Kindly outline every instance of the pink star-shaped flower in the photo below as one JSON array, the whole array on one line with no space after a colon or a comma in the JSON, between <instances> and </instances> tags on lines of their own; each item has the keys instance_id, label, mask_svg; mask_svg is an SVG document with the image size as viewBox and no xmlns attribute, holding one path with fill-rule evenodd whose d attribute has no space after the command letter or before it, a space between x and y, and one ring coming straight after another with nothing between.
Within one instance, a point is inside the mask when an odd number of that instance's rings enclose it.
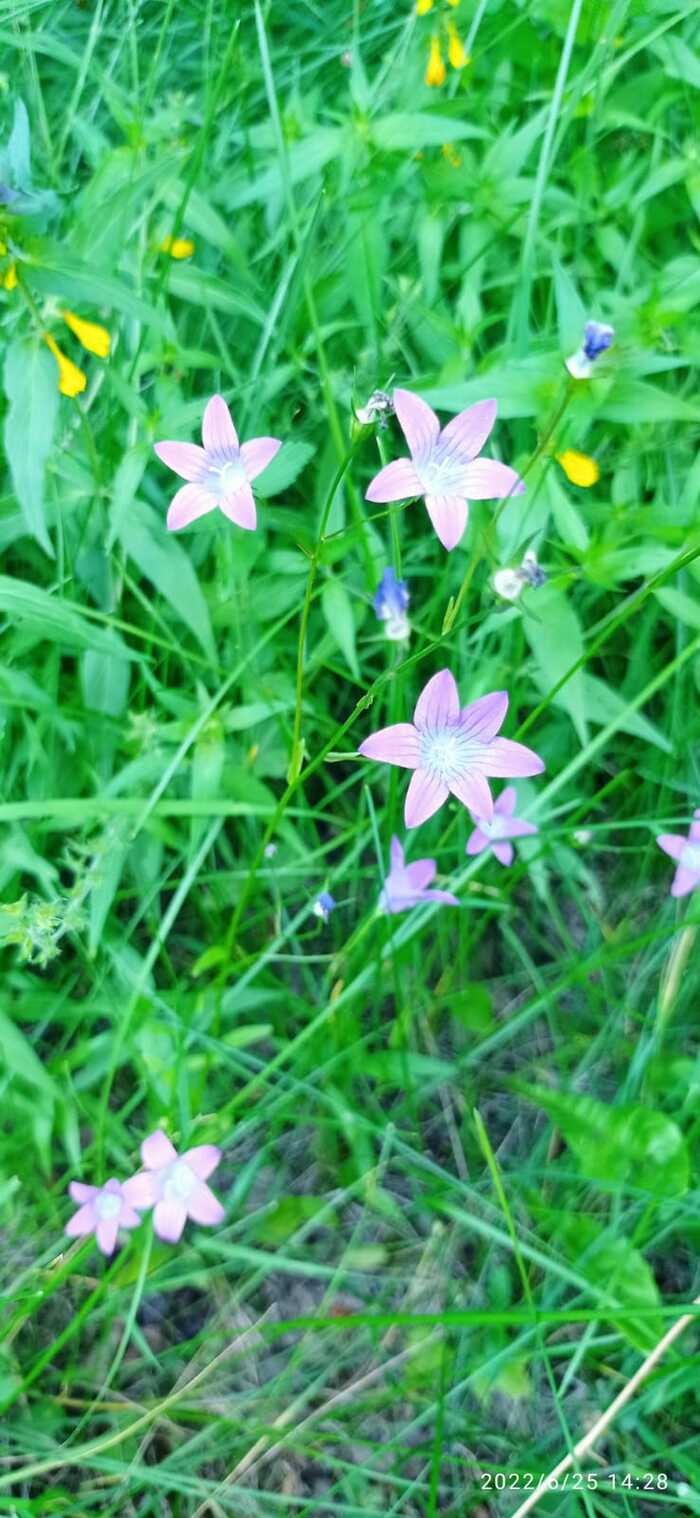
<instances>
[{"instance_id":1,"label":"pink star-shaped flower","mask_svg":"<svg viewBox=\"0 0 700 1518\"><path fill-rule=\"evenodd\" d=\"M671 896L676 898L685 896L694 890L700 882L700 809L695 809L688 836L668 834L657 835L656 842L678 865L670 890Z\"/></svg>"},{"instance_id":2,"label":"pink star-shaped flower","mask_svg":"<svg viewBox=\"0 0 700 1518\"><path fill-rule=\"evenodd\" d=\"M535 834L539 831L534 824L515 817L516 792L514 787L508 785L494 803L492 820L474 816L477 825L467 842L466 853L470 856L475 856L487 849L491 849L498 861L505 866L511 866L514 855L511 838Z\"/></svg>"},{"instance_id":3,"label":"pink star-shaped flower","mask_svg":"<svg viewBox=\"0 0 700 1518\"><path fill-rule=\"evenodd\" d=\"M428 888L437 871L436 861L432 859L422 859L406 865L404 851L398 838L393 835L390 848L391 868L385 879L379 902L380 909L393 915L423 903L435 902L459 906L459 901L454 894L444 890Z\"/></svg>"},{"instance_id":4,"label":"pink star-shaped flower","mask_svg":"<svg viewBox=\"0 0 700 1518\"><path fill-rule=\"evenodd\" d=\"M525 486L513 469L498 461L478 456L494 425L498 404L493 398L481 401L455 416L441 431L438 418L426 402L406 389L396 389L393 394L395 412L407 441L411 457L394 461L382 468L369 485L366 496L369 501L380 503L422 496L438 538L446 549L451 550L460 542L467 524L469 500L494 499L523 493Z\"/></svg>"},{"instance_id":5,"label":"pink star-shaped flower","mask_svg":"<svg viewBox=\"0 0 700 1518\"><path fill-rule=\"evenodd\" d=\"M141 1219L128 1199L125 1187L116 1178L111 1178L101 1188L74 1181L69 1184L69 1194L74 1201L81 1204L66 1226L65 1233L70 1237L79 1237L95 1233L98 1246L105 1255L111 1255L115 1249L119 1227L131 1229L139 1225Z\"/></svg>"},{"instance_id":6,"label":"pink star-shaped flower","mask_svg":"<svg viewBox=\"0 0 700 1518\"><path fill-rule=\"evenodd\" d=\"M171 531L181 529L216 508L242 528L253 531L256 526L256 508L250 482L265 469L281 447L281 441L272 437L262 437L240 444L229 409L223 397L217 394L206 405L202 426L203 446L179 441L165 441L154 444L155 453L170 469L189 482L177 491L168 509L167 526Z\"/></svg>"},{"instance_id":7,"label":"pink star-shaped flower","mask_svg":"<svg viewBox=\"0 0 700 1518\"><path fill-rule=\"evenodd\" d=\"M146 1169L124 1183L123 1190L130 1204L137 1208L154 1207L153 1223L156 1234L165 1241L178 1242L188 1217L199 1224L214 1226L223 1220L225 1210L205 1182L221 1160L221 1151L216 1146L208 1144L197 1146L179 1156L163 1130L158 1130L143 1141L141 1155Z\"/></svg>"},{"instance_id":8,"label":"pink star-shaped flower","mask_svg":"<svg viewBox=\"0 0 700 1518\"><path fill-rule=\"evenodd\" d=\"M384 728L363 741L358 751L362 756L414 770L405 801L405 824L412 829L432 816L452 793L478 817L493 820L493 801L486 777L531 776L542 772L545 764L535 752L518 742L496 736L506 714L509 699L506 691L484 695L460 710L458 688L450 670L442 670L428 681L417 702L413 723L400 723Z\"/></svg>"}]
</instances>

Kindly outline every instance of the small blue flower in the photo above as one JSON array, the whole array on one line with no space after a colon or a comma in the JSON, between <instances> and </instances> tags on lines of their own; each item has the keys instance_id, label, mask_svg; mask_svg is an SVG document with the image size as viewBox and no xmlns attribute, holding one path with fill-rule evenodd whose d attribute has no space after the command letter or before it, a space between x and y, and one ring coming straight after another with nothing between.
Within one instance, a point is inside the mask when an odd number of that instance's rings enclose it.
<instances>
[{"instance_id":1,"label":"small blue flower","mask_svg":"<svg viewBox=\"0 0 700 1518\"><path fill-rule=\"evenodd\" d=\"M406 582L398 580L392 567L385 570L374 598L374 607L377 618L384 623L386 636L393 641L403 641L410 636L410 625L406 613L410 598Z\"/></svg>"},{"instance_id":2,"label":"small blue flower","mask_svg":"<svg viewBox=\"0 0 700 1518\"><path fill-rule=\"evenodd\" d=\"M598 357L612 345L615 336L614 329L610 326L593 321L588 321L585 326L582 344L578 351L566 360L566 366L570 374L577 379L590 378L594 364Z\"/></svg>"},{"instance_id":3,"label":"small blue flower","mask_svg":"<svg viewBox=\"0 0 700 1518\"><path fill-rule=\"evenodd\" d=\"M327 922L337 903L330 893L324 891L320 893L312 909L314 914L325 922Z\"/></svg>"}]
</instances>

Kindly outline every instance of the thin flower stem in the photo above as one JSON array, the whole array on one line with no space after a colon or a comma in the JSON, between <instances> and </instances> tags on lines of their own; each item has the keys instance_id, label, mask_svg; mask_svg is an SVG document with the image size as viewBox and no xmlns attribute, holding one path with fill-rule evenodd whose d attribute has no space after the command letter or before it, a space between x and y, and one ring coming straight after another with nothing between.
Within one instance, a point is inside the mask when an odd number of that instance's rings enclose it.
<instances>
[{"instance_id":1,"label":"thin flower stem","mask_svg":"<svg viewBox=\"0 0 700 1518\"><path fill-rule=\"evenodd\" d=\"M639 1387L673 1343L696 1318L694 1313L685 1313L673 1323L671 1327L662 1337L621 1391L593 1426L561 1461L550 1471L548 1475L516 1510L511 1518L522 1518L535 1507L542 1495L550 1489L550 1483L554 1483L577 1462L582 1459L605 1432L620 1411L632 1398ZM694 1306L700 1305L700 1296L693 1301Z\"/></svg>"}]
</instances>

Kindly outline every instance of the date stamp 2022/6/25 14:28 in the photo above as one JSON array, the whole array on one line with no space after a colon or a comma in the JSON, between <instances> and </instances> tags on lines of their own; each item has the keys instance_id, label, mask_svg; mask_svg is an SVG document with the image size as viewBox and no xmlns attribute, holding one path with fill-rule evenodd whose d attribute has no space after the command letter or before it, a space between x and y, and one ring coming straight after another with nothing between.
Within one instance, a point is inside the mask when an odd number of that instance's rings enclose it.
<instances>
[{"instance_id":1,"label":"date stamp 2022/6/25 14:28","mask_svg":"<svg viewBox=\"0 0 700 1518\"><path fill-rule=\"evenodd\" d=\"M571 1471L563 1472L558 1476L528 1471L492 1471L481 1471L479 1478L479 1486L482 1491L524 1490L531 1491L539 1487L548 1490L582 1490L656 1492L666 1491L669 1486L669 1476L663 1472L641 1472L637 1473L608 1471L582 1472Z\"/></svg>"}]
</instances>

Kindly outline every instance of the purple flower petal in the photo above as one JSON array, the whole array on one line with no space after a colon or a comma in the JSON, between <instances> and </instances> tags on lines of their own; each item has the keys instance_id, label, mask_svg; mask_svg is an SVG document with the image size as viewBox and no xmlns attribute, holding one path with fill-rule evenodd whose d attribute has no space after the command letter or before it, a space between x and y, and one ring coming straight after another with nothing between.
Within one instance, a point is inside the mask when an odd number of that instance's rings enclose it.
<instances>
[{"instance_id":1,"label":"purple flower petal","mask_svg":"<svg viewBox=\"0 0 700 1518\"><path fill-rule=\"evenodd\" d=\"M270 437L260 437L249 441L241 445L240 454L243 466L248 480L252 481L263 471L275 456L282 445L280 440Z\"/></svg>"},{"instance_id":2,"label":"purple flower petal","mask_svg":"<svg viewBox=\"0 0 700 1518\"><path fill-rule=\"evenodd\" d=\"M214 509L217 503L215 497L201 485L188 484L179 489L170 504L167 516L167 526L169 530L178 530L189 525L195 520Z\"/></svg>"},{"instance_id":3,"label":"purple flower petal","mask_svg":"<svg viewBox=\"0 0 700 1518\"><path fill-rule=\"evenodd\" d=\"M420 748L419 735L412 723L399 723L385 728L371 735L359 745L358 752L364 757L412 769L416 768L420 761Z\"/></svg>"},{"instance_id":4,"label":"purple flower petal","mask_svg":"<svg viewBox=\"0 0 700 1518\"><path fill-rule=\"evenodd\" d=\"M221 1159L221 1150L216 1146L209 1144L203 1144L190 1149L183 1154L181 1158L201 1181L206 1180L217 1167Z\"/></svg>"},{"instance_id":5,"label":"purple flower petal","mask_svg":"<svg viewBox=\"0 0 700 1518\"><path fill-rule=\"evenodd\" d=\"M459 695L455 680L449 669L443 669L433 676L426 684L418 699L414 714L414 721L418 729L426 728L434 731L456 721L459 716Z\"/></svg>"},{"instance_id":6,"label":"purple flower petal","mask_svg":"<svg viewBox=\"0 0 700 1518\"><path fill-rule=\"evenodd\" d=\"M397 836L393 835L391 840L390 849L390 859L392 871L398 871L404 869L405 855L402 846Z\"/></svg>"},{"instance_id":7,"label":"purple flower petal","mask_svg":"<svg viewBox=\"0 0 700 1518\"><path fill-rule=\"evenodd\" d=\"M412 890L421 892L427 888L436 875L437 869L436 861L432 859L422 859L408 865L405 870L406 881Z\"/></svg>"},{"instance_id":8,"label":"purple flower petal","mask_svg":"<svg viewBox=\"0 0 700 1518\"><path fill-rule=\"evenodd\" d=\"M683 897L695 889L700 882L700 874L696 871L680 865L676 872L671 888L670 893L672 897L677 898Z\"/></svg>"},{"instance_id":9,"label":"purple flower petal","mask_svg":"<svg viewBox=\"0 0 700 1518\"><path fill-rule=\"evenodd\" d=\"M509 842L501 841L493 841L492 845L493 853L500 863L505 866L511 866L514 853L512 846Z\"/></svg>"},{"instance_id":10,"label":"purple flower petal","mask_svg":"<svg viewBox=\"0 0 700 1518\"><path fill-rule=\"evenodd\" d=\"M493 429L497 412L497 402L494 398L481 401L462 411L449 422L442 431L439 446L440 455L448 456L460 463L467 463L477 456Z\"/></svg>"},{"instance_id":11,"label":"purple flower petal","mask_svg":"<svg viewBox=\"0 0 700 1518\"><path fill-rule=\"evenodd\" d=\"M147 1208L152 1206L157 1199L157 1187L154 1183L153 1172L142 1171L125 1181L122 1186L123 1195L129 1206L136 1208Z\"/></svg>"},{"instance_id":12,"label":"purple flower petal","mask_svg":"<svg viewBox=\"0 0 700 1518\"><path fill-rule=\"evenodd\" d=\"M174 441L162 441L154 444L154 451L162 462L187 481L197 481L204 477L207 469L207 461L205 449L196 444Z\"/></svg>"},{"instance_id":13,"label":"purple flower petal","mask_svg":"<svg viewBox=\"0 0 700 1518\"><path fill-rule=\"evenodd\" d=\"M532 776L543 772L545 766L543 761L533 750L518 742L502 738L495 738L488 745L483 754L483 767L488 776L503 778Z\"/></svg>"},{"instance_id":14,"label":"purple flower petal","mask_svg":"<svg viewBox=\"0 0 700 1518\"><path fill-rule=\"evenodd\" d=\"M172 1199L164 1200L158 1202L154 1210L153 1219L154 1230L159 1238L167 1242L176 1243L180 1238L185 1226L187 1215L185 1206L181 1201Z\"/></svg>"},{"instance_id":15,"label":"purple flower petal","mask_svg":"<svg viewBox=\"0 0 700 1518\"><path fill-rule=\"evenodd\" d=\"M477 739L488 743L497 733L502 725L507 711L509 699L507 692L499 691L482 696L463 708L460 713L460 730L471 739Z\"/></svg>"},{"instance_id":16,"label":"purple flower petal","mask_svg":"<svg viewBox=\"0 0 700 1518\"><path fill-rule=\"evenodd\" d=\"M75 1201L79 1203L86 1203L93 1199L98 1193L99 1188L77 1181L71 1181L68 1188L70 1197Z\"/></svg>"},{"instance_id":17,"label":"purple flower petal","mask_svg":"<svg viewBox=\"0 0 700 1518\"><path fill-rule=\"evenodd\" d=\"M207 1185L203 1181L192 1193L188 1201L188 1214L197 1223L208 1226L213 1226L221 1222L225 1215L224 1208Z\"/></svg>"},{"instance_id":18,"label":"purple flower petal","mask_svg":"<svg viewBox=\"0 0 700 1518\"><path fill-rule=\"evenodd\" d=\"M470 856L474 856L482 852L490 846L490 838L477 826L471 834L466 845L466 853Z\"/></svg>"},{"instance_id":19,"label":"purple flower petal","mask_svg":"<svg viewBox=\"0 0 700 1518\"><path fill-rule=\"evenodd\" d=\"M70 1218L64 1229L65 1234L70 1237L79 1237L91 1233L95 1226L95 1215L94 1206L91 1202L87 1202Z\"/></svg>"},{"instance_id":20,"label":"purple flower petal","mask_svg":"<svg viewBox=\"0 0 700 1518\"><path fill-rule=\"evenodd\" d=\"M137 1227L141 1221L139 1214L131 1206L123 1205L118 1225L128 1229Z\"/></svg>"},{"instance_id":21,"label":"purple flower petal","mask_svg":"<svg viewBox=\"0 0 700 1518\"><path fill-rule=\"evenodd\" d=\"M395 412L407 441L414 462L419 465L427 460L437 442L440 430L438 418L427 403L410 391L399 388L394 390L393 397Z\"/></svg>"},{"instance_id":22,"label":"purple flower petal","mask_svg":"<svg viewBox=\"0 0 700 1518\"><path fill-rule=\"evenodd\" d=\"M495 813L501 816L512 816L514 812L516 803L516 789L512 786L507 786L501 793L497 799L494 806Z\"/></svg>"},{"instance_id":23,"label":"purple flower petal","mask_svg":"<svg viewBox=\"0 0 700 1518\"><path fill-rule=\"evenodd\" d=\"M525 486L516 472L510 467L498 461L486 458L479 458L468 464L465 469L463 477L465 495L471 500L482 500L498 499L510 495L516 496L524 493Z\"/></svg>"},{"instance_id":24,"label":"purple flower petal","mask_svg":"<svg viewBox=\"0 0 700 1518\"><path fill-rule=\"evenodd\" d=\"M421 901L431 901L459 906L459 900L453 893L439 889L425 891L421 897Z\"/></svg>"},{"instance_id":25,"label":"purple flower petal","mask_svg":"<svg viewBox=\"0 0 700 1518\"><path fill-rule=\"evenodd\" d=\"M680 858L681 854L686 845L687 839L679 835L663 834L656 837L656 842L664 852L677 862Z\"/></svg>"},{"instance_id":26,"label":"purple flower petal","mask_svg":"<svg viewBox=\"0 0 700 1518\"><path fill-rule=\"evenodd\" d=\"M163 1131L159 1129L145 1139L141 1147L141 1154L144 1165L151 1170L159 1170L177 1158L176 1151L170 1140Z\"/></svg>"},{"instance_id":27,"label":"purple flower petal","mask_svg":"<svg viewBox=\"0 0 700 1518\"><path fill-rule=\"evenodd\" d=\"M493 811L493 801L488 783L483 774L473 769L449 781L449 790L466 806L471 810L475 817L488 822L492 821Z\"/></svg>"},{"instance_id":28,"label":"purple flower petal","mask_svg":"<svg viewBox=\"0 0 700 1518\"><path fill-rule=\"evenodd\" d=\"M403 458L389 463L380 470L370 483L366 492L366 500L377 503L390 502L422 495L422 487L414 466L411 460Z\"/></svg>"},{"instance_id":29,"label":"purple flower petal","mask_svg":"<svg viewBox=\"0 0 700 1518\"><path fill-rule=\"evenodd\" d=\"M537 834L538 830L537 826L526 820L513 817L509 819L505 828L501 836L509 839Z\"/></svg>"},{"instance_id":30,"label":"purple flower petal","mask_svg":"<svg viewBox=\"0 0 700 1518\"><path fill-rule=\"evenodd\" d=\"M119 1226L121 1221L119 1216L98 1219L95 1231L97 1243L102 1253L108 1256L113 1253L116 1243Z\"/></svg>"},{"instance_id":31,"label":"purple flower petal","mask_svg":"<svg viewBox=\"0 0 700 1518\"><path fill-rule=\"evenodd\" d=\"M256 507L252 491L249 485L243 484L233 492L218 501L218 505L226 517L237 525L247 530L254 530L257 524Z\"/></svg>"},{"instance_id":32,"label":"purple flower petal","mask_svg":"<svg viewBox=\"0 0 700 1518\"><path fill-rule=\"evenodd\" d=\"M239 444L237 435L228 406L221 394L216 394L207 404L204 414L202 428L203 443L207 453L214 454L218 460L233 460L239 456Z\"/></svg>"},{"instance_id":33,"label":"purple flower petal","mask_svg":"<svg viewBox=\"0 0 700 1518\"><path fill-rule=\"evenodd\" d=\"M425 494L425 503L432 525L442 545L449 551L455 548L463 536L468 520L468 503L464 496Z\"/></svg>"},{"instance_id":34,"label":"purple flower petal","mask_svg":"<svg viewBox=\"0 0 700 1518\"><path fill-rule=\"evenodd\" d=\"M437 811L447 798L449 793L447 785L436 776L418 768L412 776L406 796L404 813L406 828L413 828L425 821Z\"/></svg>"}]
</instances>

